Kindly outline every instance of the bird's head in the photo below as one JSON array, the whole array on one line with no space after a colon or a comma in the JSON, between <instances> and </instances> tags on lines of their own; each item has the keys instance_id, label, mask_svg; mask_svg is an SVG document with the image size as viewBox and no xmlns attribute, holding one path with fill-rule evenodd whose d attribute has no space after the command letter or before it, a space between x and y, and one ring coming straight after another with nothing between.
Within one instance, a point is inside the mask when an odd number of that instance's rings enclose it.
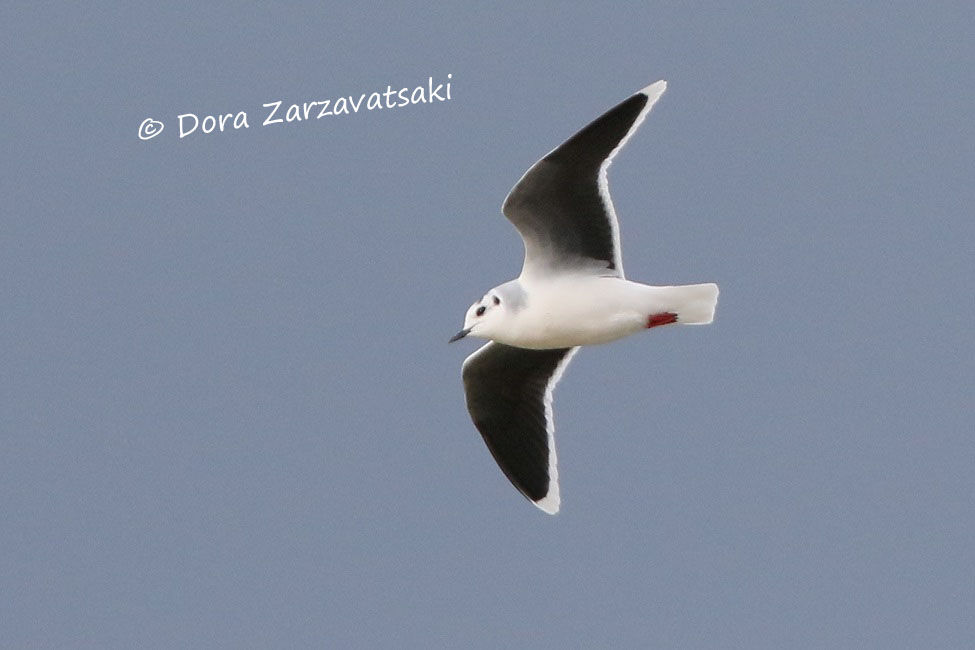
<instances>
[{"instance_id":1,"label":"bird's head","mask_svg":"<svg viewBox=\"0 0 975 650\"><path fill-rule=\"evenodd\" d=\"M472 304L466 314L463 329L451 338L450 343L470 335L485 339L493 339L501 330L508 317L505 307L505 303L497 291L492 290L478 301Z\"/></svg>"}]
</instances>

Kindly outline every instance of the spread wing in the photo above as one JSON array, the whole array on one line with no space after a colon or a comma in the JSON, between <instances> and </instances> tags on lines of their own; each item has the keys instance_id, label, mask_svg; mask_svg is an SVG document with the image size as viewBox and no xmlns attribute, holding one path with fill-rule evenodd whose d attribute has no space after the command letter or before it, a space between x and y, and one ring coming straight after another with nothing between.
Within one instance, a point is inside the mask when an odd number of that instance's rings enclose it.
<instances>
[{"instance_id":1,"label":"spread wing","mask_svg":"<svg viewBox=\"0 0 975 650\"><path fill-rule=\"evenodd\" d=\"M630 97L605 113L533 165L512 189L502 207L503 214L516 226L524 241L526 251L522 276L568 269L585 269L597 274L623 277L618 222L608 189L607 170L613 158L639 126L666 88L666 82L658 81Z\"/></svg>"},{"instance_id":2,"label":"spread wing","mask_svg":"<svg viewBox=\"0 0 975 650\"><path fill-rule=\"evenodd\" d=\"M463 365L462 373L468 408L474 423L501 469L513 484L529 499L546 512L553 514L559 510L560 501L552 406L553 391L565 368L578 348L531 350L489 342L467 358Z\"/></svg>"}]
</instances>

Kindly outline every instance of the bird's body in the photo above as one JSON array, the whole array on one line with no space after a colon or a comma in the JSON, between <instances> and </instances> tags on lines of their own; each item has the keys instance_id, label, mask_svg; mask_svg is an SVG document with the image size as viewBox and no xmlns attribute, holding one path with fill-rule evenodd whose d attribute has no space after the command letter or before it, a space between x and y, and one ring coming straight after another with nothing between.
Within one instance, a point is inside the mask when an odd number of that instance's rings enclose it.
<instances>
[{"instance_id":1,"label":"bird's body","mask_svg":"<svg viewBox=\"0 0 975 650\"><path fill-rule=\"evenodd\" d=\"M608 190L607 170L616 152L626 143L667 87L662 80L640 91L601 116L532 166L510 192L501 210L518 229L526 246L522 275L489 291L468 309L463 328L451 342L469 335L490 340L465 360L462 372L469 413L496 461L514 485L540 508L553 515L561 507L551 393L579 346L607 343L643 330L670 324L703 324L712 322L718 295L717 285L652 286L626 280L623 273L618 222Z\"/></svg>"},{"instance_id":2,"label":"bird's body","mask_svg":"<svg viewBox=\"0 0 975 650\"><path fill-rule=\"evenodd\" d=\"M675 322L687 324L706 323L712 320L718 288L713 284L677 286L651 286L612 276L596 276L584 273L568 273L530 280L516 279L524 296L522 305L509 310L503 327L492 333L491 340L517 347L532 349L548 349L601 344L611 342L651 327L652 318L657 315L675 314Z\"/></svg>"}]
</instances>

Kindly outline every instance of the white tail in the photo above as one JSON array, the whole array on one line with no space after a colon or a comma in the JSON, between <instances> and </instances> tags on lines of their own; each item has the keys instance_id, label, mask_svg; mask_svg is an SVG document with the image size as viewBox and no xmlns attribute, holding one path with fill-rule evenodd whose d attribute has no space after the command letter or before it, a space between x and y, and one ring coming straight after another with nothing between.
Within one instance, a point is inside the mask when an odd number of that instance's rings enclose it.
<instances>
[{"instance_id":1,"label":"white tail","mask_svg":"<svg viewBox=\"0 0 975 650\"><path fill-rule=\"evenodd\" d=\"M677 322L683 324L707 324L713 321L719 290L717 285L713 283L667 287L668 291L667 298L672 301L677 317Z\"/></svg>"}]
</instances>

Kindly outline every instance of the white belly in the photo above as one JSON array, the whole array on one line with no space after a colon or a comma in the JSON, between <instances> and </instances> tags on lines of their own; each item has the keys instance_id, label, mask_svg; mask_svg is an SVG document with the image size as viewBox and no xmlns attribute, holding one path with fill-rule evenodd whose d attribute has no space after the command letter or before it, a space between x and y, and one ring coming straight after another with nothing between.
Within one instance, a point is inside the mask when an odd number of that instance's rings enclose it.
<instances>
[{"instance_id":1,"label":"white belly","mask_svg":"<svg viewBox=\"0 0 975 650\"><path fill-rule=\"evenodd\" d=\"M648 315L653 308L652 292L656 288L615 278L576 277L526 287L526 305L518 315L508 337L501 342L520 347L545 349L607 343L624 337L646 328Z\"/></svg>"}]
</instances>

